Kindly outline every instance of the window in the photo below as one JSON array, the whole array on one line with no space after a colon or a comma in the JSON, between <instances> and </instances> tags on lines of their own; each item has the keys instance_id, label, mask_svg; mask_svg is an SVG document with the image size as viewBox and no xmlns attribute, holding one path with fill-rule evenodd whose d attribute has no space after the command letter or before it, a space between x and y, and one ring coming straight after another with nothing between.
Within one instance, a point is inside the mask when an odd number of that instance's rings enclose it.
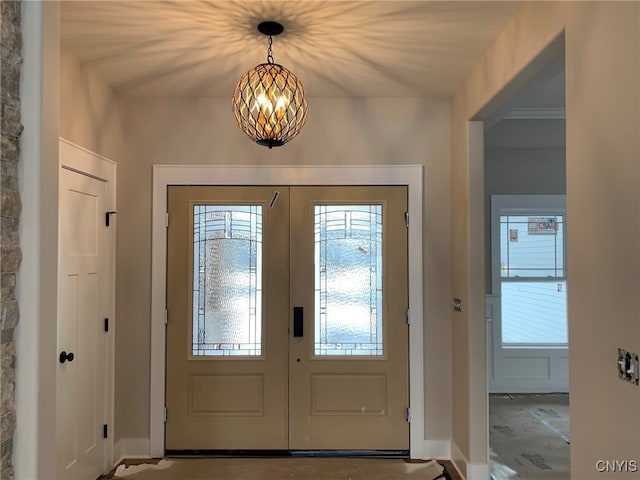
<instances>
[{"instance_id":1,"label":"window","mask_svg":"<svg viewBox=\"0 0 640 480\"><path fill-rule=\"evenodd\" d=\"M552 345L563 346L567 344L566 299L566 275L564 261L564 215L546 215L542 214L514 215L504 214L500 215L500 271L502 310L502 345L507 346L530 345Z\"/></svg>"}]
</instances>

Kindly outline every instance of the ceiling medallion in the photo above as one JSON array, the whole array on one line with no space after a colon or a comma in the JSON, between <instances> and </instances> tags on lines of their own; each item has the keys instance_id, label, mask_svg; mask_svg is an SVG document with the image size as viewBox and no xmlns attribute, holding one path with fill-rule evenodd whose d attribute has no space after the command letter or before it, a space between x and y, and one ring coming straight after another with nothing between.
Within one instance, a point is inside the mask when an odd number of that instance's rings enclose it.
<instances>
[{"instance_id":1,"label":"ceiling medallion","mask_svg":"<svg viewBox=\"0 0 640 480\"><path fill-rule=\"evenodd\" d=\"M270 148L283 145L295 137L300 131L305 123L307 114L307 102L302 84L294 74L279 64L274 63L272 52L273 37L282 33L285 29L280 23L266 20L258 25L258 30L268 37L267 63L259 64L240 78L232 97L232 109L237 122L242 131L257 143Z\"/></svg>"}]
</instances>

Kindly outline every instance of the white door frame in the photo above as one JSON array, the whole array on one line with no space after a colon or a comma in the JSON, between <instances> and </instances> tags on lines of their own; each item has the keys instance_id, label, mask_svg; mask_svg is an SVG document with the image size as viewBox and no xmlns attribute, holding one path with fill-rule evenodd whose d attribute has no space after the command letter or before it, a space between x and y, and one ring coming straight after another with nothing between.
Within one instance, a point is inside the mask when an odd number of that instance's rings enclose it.
<instances>
[{"instance_id":1,"label":"white door frame","mask_svg":"<svg viewBox=\"0 0 640 480\"><path fill-rule=\"evenodd\" d=\"M108 426L109 435L105 442L105 449L103 471L108 472L114 464L114 443L113 434L114 428L115 362L115 257L115 224L114 217L112 217L112 228L107 230L106 249L106 278L107 291L105 292L108 297L107 306L109 322L109 331L105 339L105 387L104 394L105 398L104 413L105 422ZM63 138L59 138L59 166L66 169L104 181L107 185L107 197L105 201L105 208L109 211L116 211L116 163L102 156L77 145Z\"/></svg>"},{"instance_id":2,"label":"white door frame","mask_svg":"<svg viewBox=\"0 0 640 480\"><path fill-rule=\"evenodd\" d=\"M408 185L410 222L408 246L409 266L409 304L411 315L409 330L409 373L411 414L410 433L410 458L420 459L424 457L424 384L423 361L423 306L422 237L423 167L419 165L397 166L216 166L154 165L153 171L152 263L151 354L150 417L150 437L149 456L155 458L164 456L165 343L166 273L166 232L167 186L172 185L402 185Z\"/></svg>"}]
</instances>

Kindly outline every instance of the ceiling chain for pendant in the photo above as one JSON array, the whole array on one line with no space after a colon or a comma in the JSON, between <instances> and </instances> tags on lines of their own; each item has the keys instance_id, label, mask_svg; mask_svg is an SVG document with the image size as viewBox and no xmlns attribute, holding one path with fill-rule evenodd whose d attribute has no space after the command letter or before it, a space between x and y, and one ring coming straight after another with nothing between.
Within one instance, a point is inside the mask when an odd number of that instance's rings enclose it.
<instances>
[{"instance_id":1,"label":"ceiling chain for pendant","mask_svg":"<svg viewBox=\"0 0 640 480\"><path fill-rule=\"evenodd\" d=\"M274 64L274 60L272 50L272 46L273 40L271 35L269 35L268 43L267 62L270 64Z\"/></svg>"}]
</instances>

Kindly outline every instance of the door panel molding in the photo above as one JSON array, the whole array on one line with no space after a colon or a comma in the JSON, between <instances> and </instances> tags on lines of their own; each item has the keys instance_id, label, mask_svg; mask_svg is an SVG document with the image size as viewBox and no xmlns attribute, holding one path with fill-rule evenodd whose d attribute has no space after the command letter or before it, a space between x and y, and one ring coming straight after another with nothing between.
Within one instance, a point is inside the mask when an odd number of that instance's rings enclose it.
<instances>
[{"instance_id":1,"label":"door panel molding","mask_svg":"<svg viewBox=\"0 0 640 480\"><path fill-rule=\"evenodd\" d=\"M150 432L150 457L164 456L165 331L164 319L166 300L166 253L167 249L166 228L167 191L168 185L208 185L212 186L235 185L325 185L329 186L350 185L408 185L408 202L411 221L408 238L409 272L409 305L411 314L409 345L410 395L412 418L410 426L410 457L415 459L424 457L424 402L423 325L422 222L422 189L423 167L419 165L394 166L207 166L155 165L153 172L152 285Z\"/></svg>"},{"instance_id":2,"label":"door panel molding","mask_svg":"<svg viewBox=\"0 0 640 480\"><path fill-rule=\"evenodd\" d=\"M310 391L311 403L311 415L347 415L380 416L384 415L387 409L387 374L370 374L362 373L360 374L312 374ZM349 387L359 394L346 397L334 395L334 391L342 391Z\"/></svg>"},{"instance_id":3,"label":"door panel molding","mask_svg":"<svg viewBox=\"0 0 640 480\"><path fill-rule=\"evenodd\" d=\"M211 374L201 375L188 375L188 389L189 393L188 412L189 416L206 415L221 415L225 416L236 415L251 415L262 416L264 412L263 394L265 381L264 374ZM206 393L211 392L226 392L231 391L233 387L237 389L239 383L241 395L231 396L221 395L211 396ZM199 394L191 393L197 390Z\"/></svg>"}]
</instances>

